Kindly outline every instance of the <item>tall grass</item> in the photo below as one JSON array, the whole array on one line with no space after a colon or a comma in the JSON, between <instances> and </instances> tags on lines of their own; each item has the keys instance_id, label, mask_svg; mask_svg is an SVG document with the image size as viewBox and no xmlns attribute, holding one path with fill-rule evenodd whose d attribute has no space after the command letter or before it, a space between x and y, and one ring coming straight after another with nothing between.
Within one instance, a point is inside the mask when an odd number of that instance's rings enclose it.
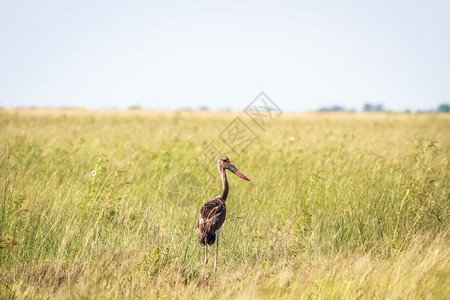
<instances>
[{"instance_id":1,"label":"tall grass","mask_svg":"<svg viewBox=\"0 0 450 300\"><path fill-rule=\"evenodd\" d=\"M237 115L232 113L127 111L123 112L92 112L73 110L0 110L0 298L174 298L356 298L445 298L450 296L449 197L450 118L446 115L358 114L287 114L271 122L257 140L240 153L232 153L216 137ZM210 265L206 281L202 281L203 252L197 241L196 226L197 215L202 204L220 193L220 178L208 176L204 169L216 172L215 162L202 161L200 154L211 140L252 180L249 184L231 175L227 220L222 231L218 277L214 280Z\"/></svg>"}]
</instances>

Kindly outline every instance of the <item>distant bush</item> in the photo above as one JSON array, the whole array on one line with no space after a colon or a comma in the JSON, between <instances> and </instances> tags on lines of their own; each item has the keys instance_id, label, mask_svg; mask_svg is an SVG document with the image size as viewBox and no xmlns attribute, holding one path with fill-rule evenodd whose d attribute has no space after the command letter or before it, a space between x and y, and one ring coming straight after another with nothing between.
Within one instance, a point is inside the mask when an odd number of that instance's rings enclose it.
<instances>
[{"instance_id":1,"label":"distant bush","mask_svg":"<svg viewBox=\"0 0 450 300\"><path fill-rule=\"evenodd\" d=\"M439 105L439 106L437 110L438 112L449 113L450 111L450 105L448 104L443 104Z\"/></svg>"},{"instance_id":2,"label":"distant bush","mask_svg":"<svg viewBox=\"0 0 450 300\"><path fill-rule=\"evenodd\" d=\"M328 107L324 107L319 109L319 111L324 112L339 112L346 111L346 110L343 106L337 105L333 105L335 106Z\"/></svg>"},{"instance_id":3,"label":"distant bush","mask_svg":"<svg viewBox=\"0 0 450 300\"><path fill-rule=\"evenodd\" d=\"M363 106L363 110L366 112L379 112L384 110L383 105L381 104L373 105L368 103Z\"/></svg>"}]
</instances>

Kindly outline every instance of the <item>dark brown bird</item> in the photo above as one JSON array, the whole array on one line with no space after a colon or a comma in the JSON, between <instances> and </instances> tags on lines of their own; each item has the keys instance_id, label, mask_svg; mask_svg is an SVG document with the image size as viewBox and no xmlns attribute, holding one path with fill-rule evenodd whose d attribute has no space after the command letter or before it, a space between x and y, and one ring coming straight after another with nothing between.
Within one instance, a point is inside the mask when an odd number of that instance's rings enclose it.
<instances>
[{"instance_id":1,"label":"dark brown bird","mask_svg":"<svg viewBox=\"0 0 450 300\"><path fill-rule=\"evenodd\" d=\"M217 268L217 261L220 229L224 222L226 217L226 201L229 191L229 187L226 173L226 169L244 180L251 181L233 165L227 157L222 157L217 162L217 166L222 183L222 191L220 195L207 202L202 206L198 223L199 235L199 241L201 245L205 247L205 252L204 277L208 260L208 246L212 246L216 241L216 250L215 257L214 274L216 274Z\"/></svg>"}]
</instances>

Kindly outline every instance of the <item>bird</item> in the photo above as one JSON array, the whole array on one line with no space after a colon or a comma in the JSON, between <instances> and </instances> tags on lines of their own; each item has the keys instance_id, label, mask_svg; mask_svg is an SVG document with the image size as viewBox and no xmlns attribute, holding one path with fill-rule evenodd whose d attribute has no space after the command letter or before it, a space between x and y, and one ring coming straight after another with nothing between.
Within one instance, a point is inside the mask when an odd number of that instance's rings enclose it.
<instances>
[{"instance_id":1,"label":"bird","mask_svg":"<svg viewBox=\"0 0 450 300\"><path fill-rule=\"evenodd\" d=\"M205 203L201 208L198 222L199 240L200 244L205 248L205 255L203 277L204 278L208 261L208 246L212 246L216 242L214 270L214 276L216 275L217 269L217 261L219 242L219 237L221 228L225 221L226 217L226 201L229 191L229 186L227 178L226 170L228 170L237 176L247 181L251 180L248 178L233 165L228 157L223 157L218 159L217 166L222 183L222 191L220 195Z\"/></svg>"}]
</instances>

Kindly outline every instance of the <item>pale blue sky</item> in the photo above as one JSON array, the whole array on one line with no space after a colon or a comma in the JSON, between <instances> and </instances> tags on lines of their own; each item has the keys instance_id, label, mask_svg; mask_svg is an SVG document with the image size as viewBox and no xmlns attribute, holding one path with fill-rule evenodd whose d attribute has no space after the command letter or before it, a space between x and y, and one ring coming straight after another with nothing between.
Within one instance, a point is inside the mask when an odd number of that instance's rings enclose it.
<instances>
[{"instance_id":1,"label":"pale blue sky","mask_svg":"<svg viewBox=\"0 0 450 300\"><path fill-rule=\"evenodd\" d=\"M108 108L126 108L132 105L158 109L197 108L204 105L214 109L230 108L234 110L241 110L261 91L265 91L282 109L303 111L336 104L359 110L365 102L382 103L387 108L396 110L437 108L438 104L450 101L450 1L192 1L0 1L0 106L25 106Z\"/></svg>"}]
</instances>

